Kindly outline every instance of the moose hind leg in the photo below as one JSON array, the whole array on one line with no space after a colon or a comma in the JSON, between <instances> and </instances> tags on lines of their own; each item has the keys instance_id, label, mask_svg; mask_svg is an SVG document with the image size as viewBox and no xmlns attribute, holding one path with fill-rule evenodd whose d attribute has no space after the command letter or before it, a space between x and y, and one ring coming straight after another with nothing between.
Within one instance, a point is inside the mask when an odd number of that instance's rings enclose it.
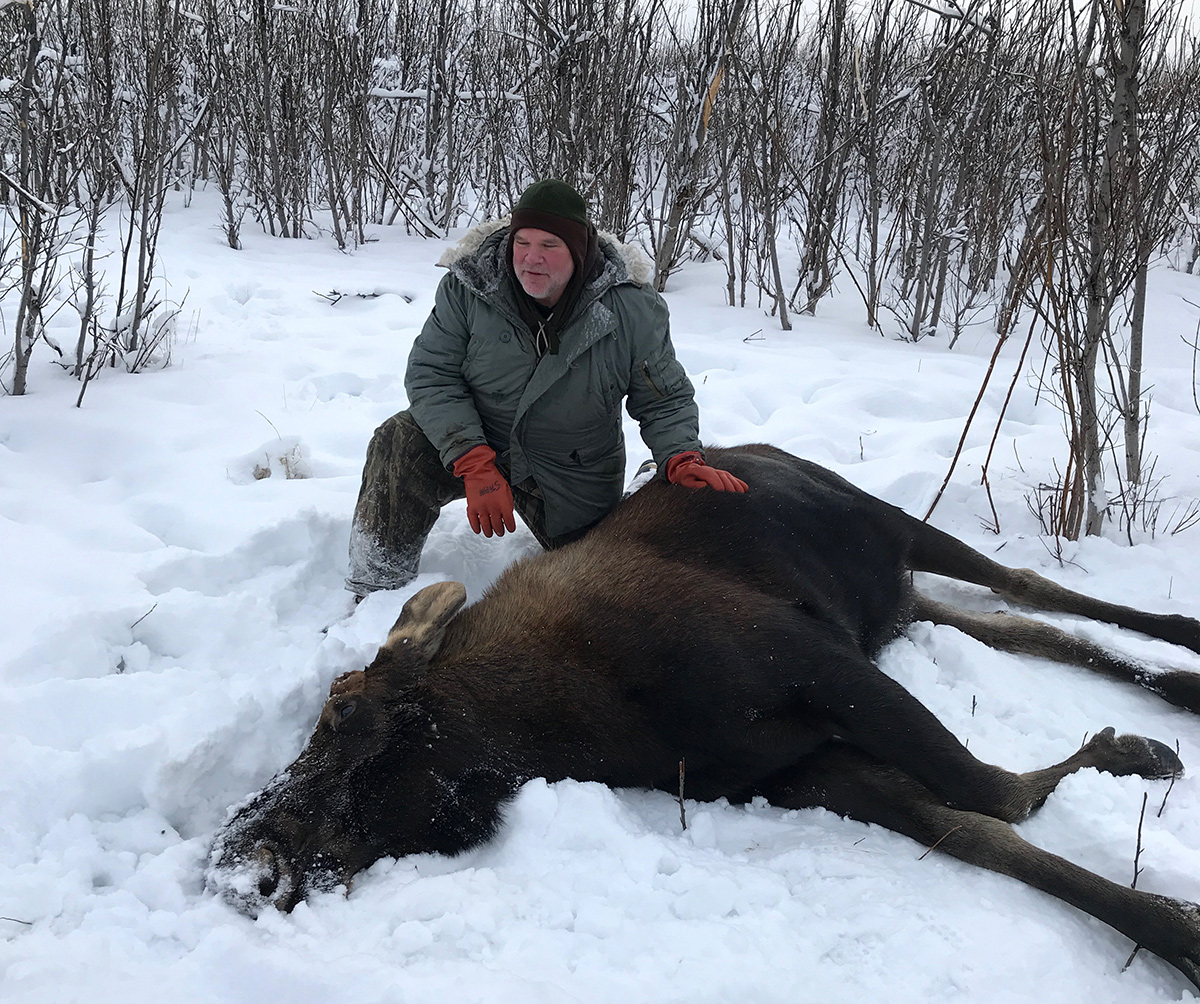
<instances>
[{"instance_id":1,"label":"moose hind leg","mask_svg":"<svg viewBox=\"0 0 1200 1004\"><path fill-rule=\"evenodd\" d=\"M974 612L936 601L914 590L913 621L924 620L953 627L994 649L1033 656L1087 668L1113 678L1134 683L1158 694L1170 703L1200 714L1200 673L1181 670L1166 670L1138 663L1044 622L1014 614Z\"/></svg>"},{"instance_id":2,"label":"moose hind leg","mask_svg":"<svg viewBox=\"0 0 1200 1004\"><path fill-rule=\"evenodd\" d=\"M948 807L928 789L897 768L881 763L862 751L835 741L808 757L798 766L778 774L759 787L759 793L780 808L824 807L843 816L883 826L968 863L1018 879L1097 918L1173 965L1200 988L1200 907L1187 902L1136 890L1110 881L1024 841L1009 825L988 815Z\"/></svg>"},{"instance_id":3,"label":"moose hind leg","mask_svg":"<svg viewBox=\"0 0 1200 1004\"><path fill-rule=\"evenodd\" d=\"M1149 777L1174 776L1182 767L1165 746L1135 737L1114 737L1109 729L1065 761L1050 768L1021 775L978 759L912 694L876 666L836 625L798 616L797 622L775 637L765 625L759 629L759 642L769 651L789 650L795 654L786 666L789 711L802 721L816 719L829 727L829 733L861 749L879 761L894 766L933 792L944 804L1016 823L1042 804L1064 776L1087 765L1119 774L1139 773Z\"/></svg>"},{"instance_id":4,"label":"moose hind leg","mask_svg":"<svg viewBox=\"0 0 1200 1004\"><path fill-rule=\"evenodd\" d=\"M1033 609L1066 613L1113 624L1200 652L1200 620L1177 614L1157 614L1102 600L1071 590L1029 569L1011 568L994 561L958 539L912 517L903 516L912 544L909 567L985 586L1017 604Z\"/></svg>"},{"instance_id":5,"label":"moose hind leg","mask_svg":"<svg viewBox=\"0 0 1200 1004\"><path fill-rule=\"evenodd\" d=\"M859 650L826 635L827 647L819 644L821 624L808 624L807 651L802 654L792 686L799 713L829 721L833 734L883 763L892 765L929 789L942 803L1012 822L1022 820L1042 803L1062 777L1086 764L1080 755L1053 768L1022 775L977 759L919 700L863 656Z\"/></svg>"}]
</instances>

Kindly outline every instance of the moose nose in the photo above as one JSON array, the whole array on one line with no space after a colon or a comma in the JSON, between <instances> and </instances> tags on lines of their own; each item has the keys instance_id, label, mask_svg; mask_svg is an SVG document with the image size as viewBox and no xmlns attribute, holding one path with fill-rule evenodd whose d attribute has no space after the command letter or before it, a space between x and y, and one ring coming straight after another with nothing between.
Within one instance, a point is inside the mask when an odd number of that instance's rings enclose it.
<instances>
[{"instance_id":1,"label":"moose nose","mask_svg":"<svg viewBox=\"0 0 1200 1004\"><path fill-rule=\"evenodd\" d=\"M269 900L275 895L279 888L281 873L280 860L273 850L268 846L264 844L258 847L253 856L257 878L257 891L262 898Z\"/></svg>"},{"instance_id":2,"label":"moose nose","mask_svg":"<svg viewBox=\"0 0 1200 1004\"><path fill-rule=\"evenodd\" d=\"M296 872L291 862L270 843L262 842L255 849L251 857L253 881L259 907L269 903L283 913L290 913L304 895L297 881Z\"/></svg>"}]
</instances>

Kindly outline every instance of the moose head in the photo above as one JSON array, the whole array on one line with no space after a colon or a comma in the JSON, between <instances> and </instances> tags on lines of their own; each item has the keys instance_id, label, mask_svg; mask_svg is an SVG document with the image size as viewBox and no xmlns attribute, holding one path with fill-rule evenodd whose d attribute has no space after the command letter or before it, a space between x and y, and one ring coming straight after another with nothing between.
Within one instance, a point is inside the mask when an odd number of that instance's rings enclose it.
<instances>
[{"instance_id":1,"label":"moose head","mask_svg":"<svg viewBox=\"0 0 1200 1004\"><path fill-rule=\"evenodd\" d=\"M293 764L232 813L213 843L208 885L245 913L255 915L267 904L288 912L311 892L336 888L379 857L424 852L456 853L490 838L499 826L500 810L518 784L495 760L475 730L469 707L429 685L427 669L443 644L447 629L467 598L463 584L444 581L421 590L408 601L370 666L335 679L309 742Z\"/></svg>"}]
</instances>

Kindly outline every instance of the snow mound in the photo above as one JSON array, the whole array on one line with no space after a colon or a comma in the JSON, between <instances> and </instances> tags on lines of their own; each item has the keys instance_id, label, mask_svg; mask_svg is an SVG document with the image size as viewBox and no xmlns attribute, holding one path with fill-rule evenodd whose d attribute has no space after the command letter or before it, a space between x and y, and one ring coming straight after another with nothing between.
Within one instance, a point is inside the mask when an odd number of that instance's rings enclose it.
<instances>
[{"instance_id":1,"label":"snow mound","mask_svg":"<svg viewBox=\"0 0 1200 1004\"><path fill-rule=\"evenodd\" d=\"M297 437L292 436L278 438L263 444L254 450L230 461L227 466L228 478L236 484L245 485L273 477L288 480L308 479L314 476L309 447Z\"/></svg>"}]
</instances>

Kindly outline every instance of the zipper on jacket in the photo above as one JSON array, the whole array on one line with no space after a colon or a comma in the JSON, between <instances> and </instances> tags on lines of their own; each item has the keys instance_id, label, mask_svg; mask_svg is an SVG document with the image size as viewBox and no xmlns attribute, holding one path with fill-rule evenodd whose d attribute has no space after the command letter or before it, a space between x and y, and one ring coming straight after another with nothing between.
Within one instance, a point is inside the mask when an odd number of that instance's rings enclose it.
<instances>
[{"instance_id":1,"label":"zipper on jacket","mask_svg":"<svg viewBox=\"0 0 1200 1004\"><path fill-rule=\"evenodd\" d=\"M643 361L641 365L641 369L643 377L648 385L658 398L662 399L668 396L666 392L658 386L651 374L650 366L648 361Z\"/></svg>"}]
</instances>

